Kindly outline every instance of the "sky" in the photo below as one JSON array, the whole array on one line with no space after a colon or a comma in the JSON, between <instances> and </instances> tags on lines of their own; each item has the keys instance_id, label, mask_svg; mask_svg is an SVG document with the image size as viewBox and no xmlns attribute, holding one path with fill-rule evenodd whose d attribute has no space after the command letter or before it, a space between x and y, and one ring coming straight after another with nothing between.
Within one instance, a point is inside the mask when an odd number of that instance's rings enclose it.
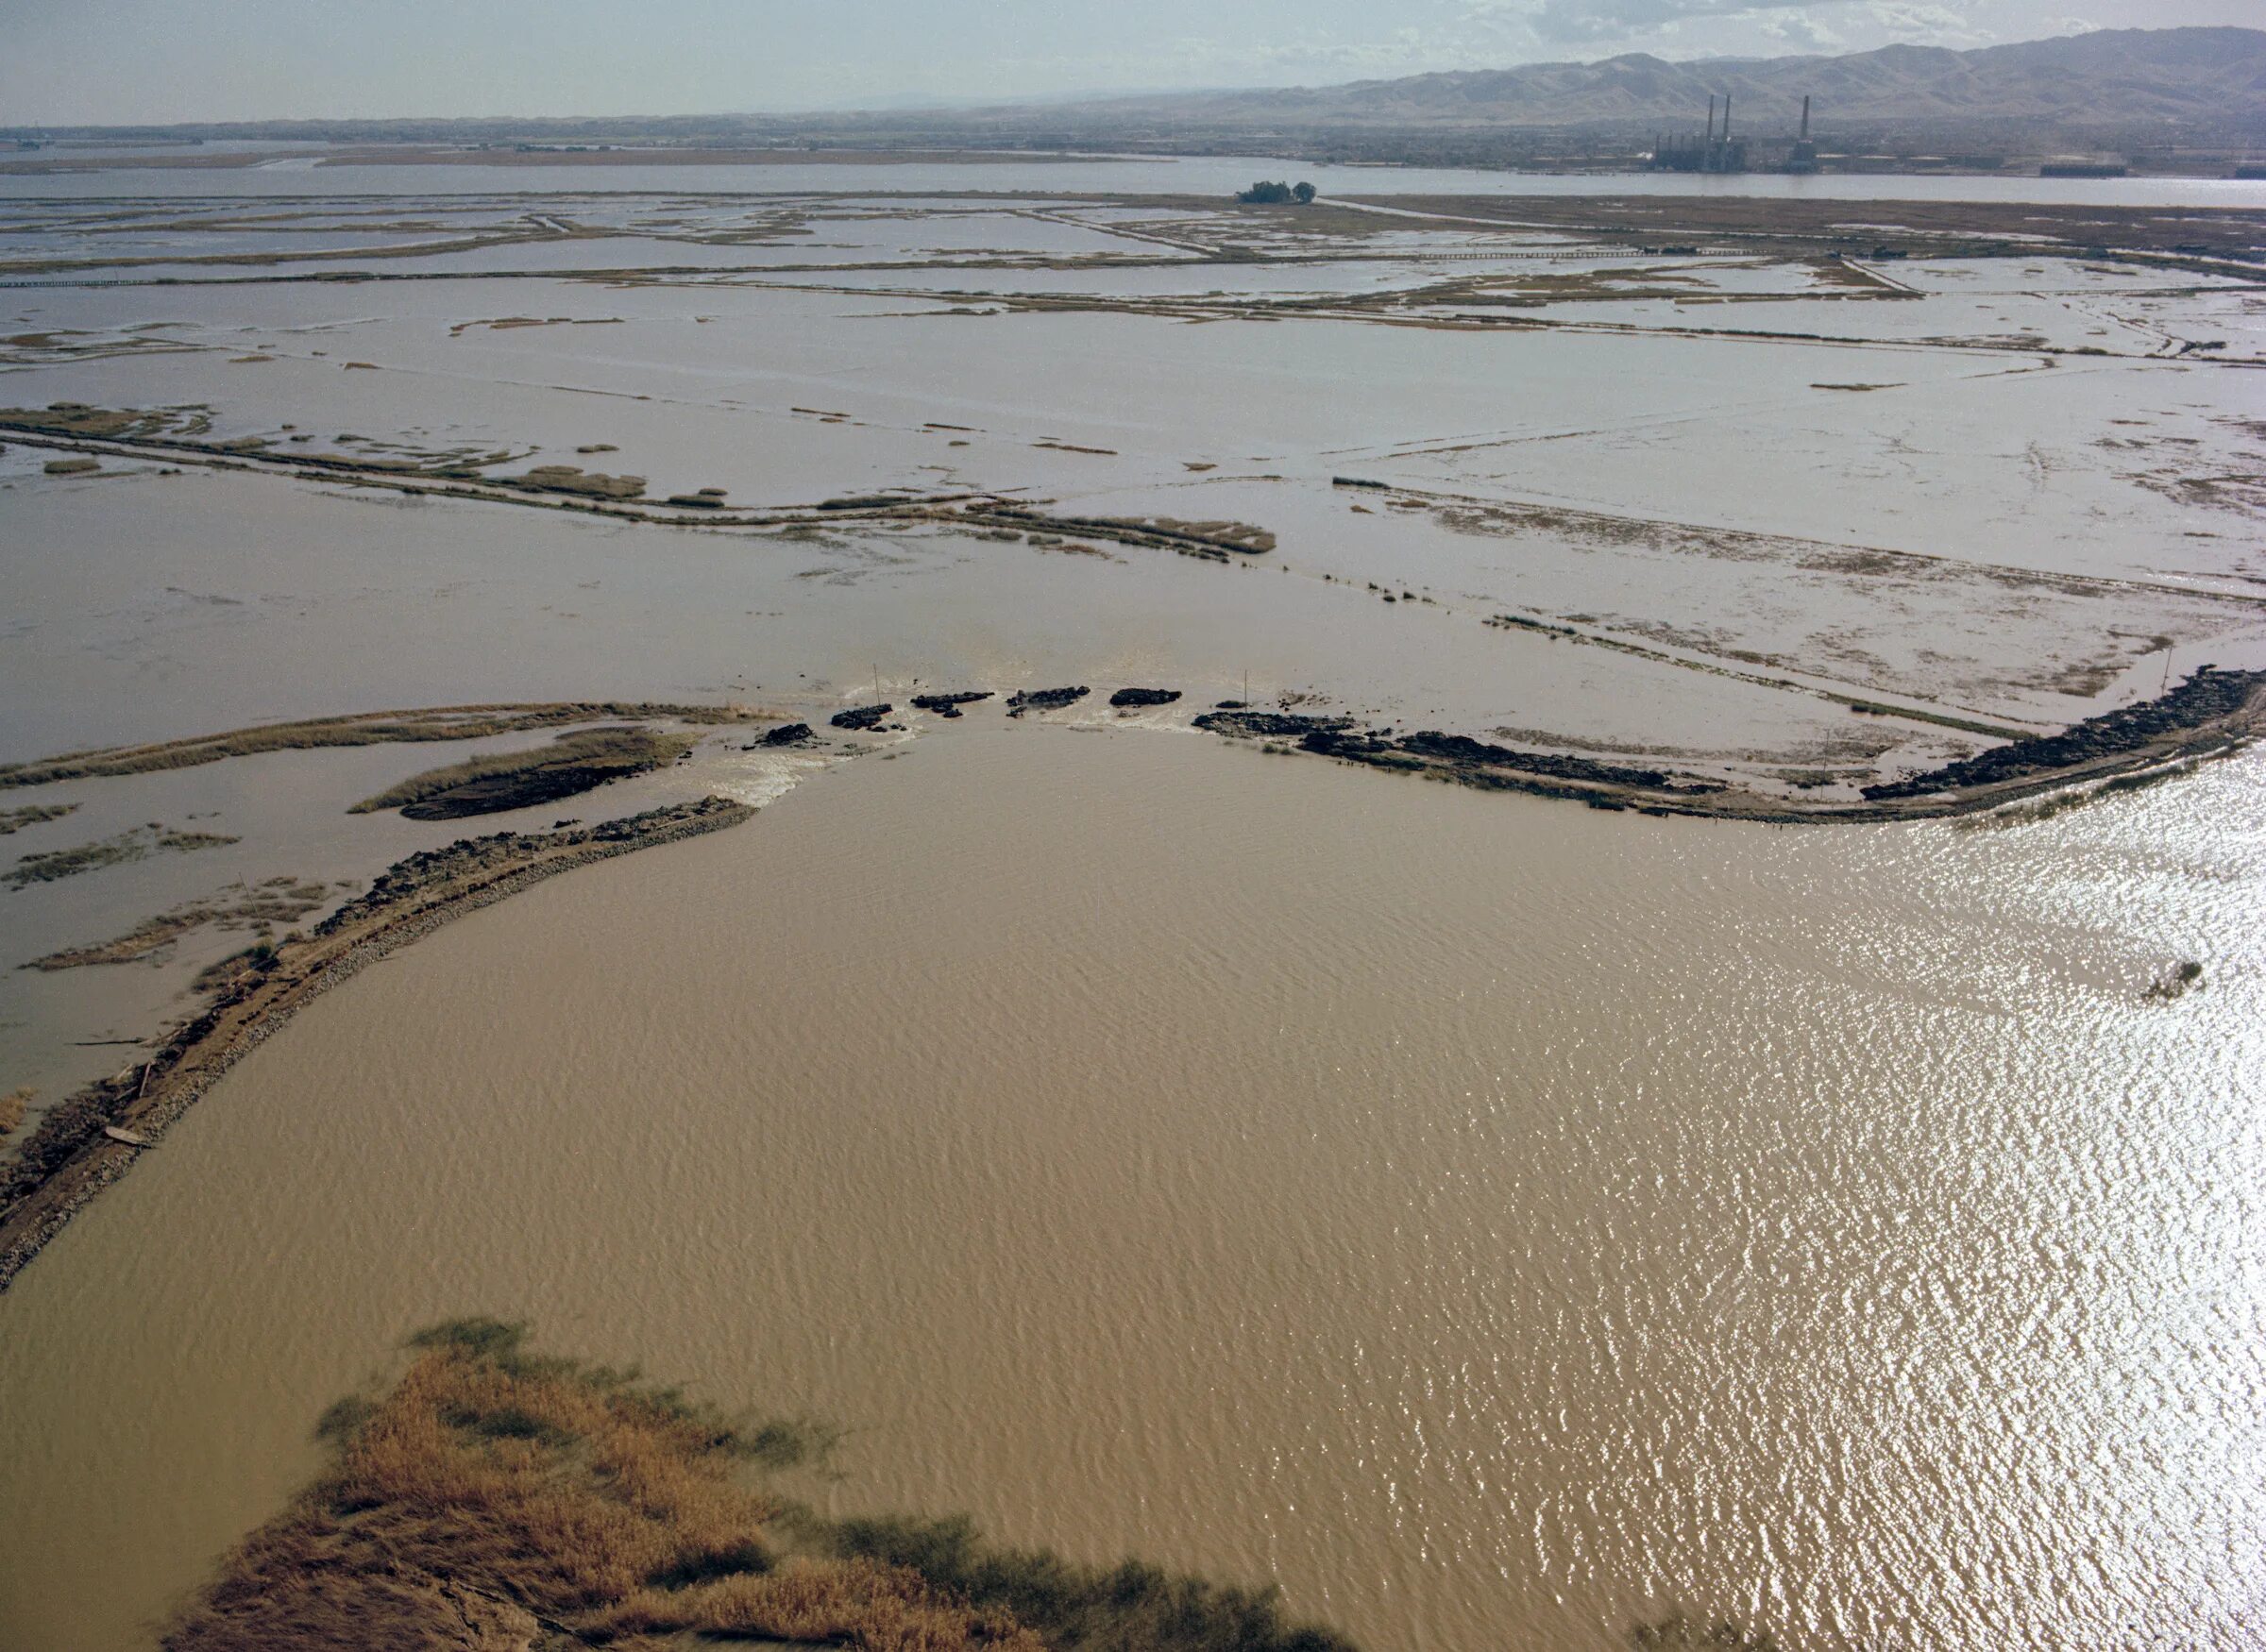
<instances>
[{"instance_id":1,"label":"sky","mask_svg":"<svg viewBox=\"0 0 2266 1652\"><path fill-rule=\"evenodd\" d=\"M450 115L668 114L906 106L926 100L1012 100L1113 92L1297 85L1649 52L1668 59L1861 51L1896 42L1965 48L2110 27L2266 24L2266 0L0 0L0 126Z\"/></svg>"}]
</instances>

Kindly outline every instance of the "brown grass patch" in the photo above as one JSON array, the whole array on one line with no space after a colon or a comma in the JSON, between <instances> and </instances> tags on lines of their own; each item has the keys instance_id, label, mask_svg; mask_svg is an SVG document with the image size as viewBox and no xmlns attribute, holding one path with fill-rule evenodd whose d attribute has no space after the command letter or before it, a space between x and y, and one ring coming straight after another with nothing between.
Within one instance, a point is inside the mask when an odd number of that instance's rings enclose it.
<instances>
[{"instance_id":1,"label":"brown grass patch","mask_svg":"<svg viewBox=\"0 0 2266 1652\"><path fill-rule=\"evenodd\" d=\"M10 809L0 809L0 835L9 835L28 826L39 824L66 817L79 806L76 803L61 804L35 804Z\"/></svg>"},{"instance_id":2,"label":"brown grass patch","mask_svg":"<svg viewBox=\"0 0 2266 1652\"><path fill-rule=\"evenodd\" d=\"M53 403L45 409L0 408L0 427L51 435L96 439L149 436L167 430L178 421L171 410L111 410L68 401Z\"/></svg>"},{"instance_id":3,"label":"brown grass patch","mask_svg":"<svg viewBox=\"0 0 2266 1652\"><path fill-rule=\"evenodd\" d=\"M533 466L521 477L498 479L503 485L531 492L558 494L615 500L635 499L645 492L646 480L640 477L583 471L580 467L559 464Z\"/></svg>"},{"instance_id":4,"label":"brown grass patch","mask_svg":"<svg viewBox=\"0 0 2266 1652\"><path fill-rule=\"evenodd\" d=\"M51 971L89 966L131 963L152 955L193 931L211 925L226 930L254 929L264 936L274 924L296 921L330 897L325 885L282 876L253 887L233 885L220 899L194 902L148 919L125 934L105 942L62 950L29 961L21 968ZM233 958L198 974L196 985L204 988L237 974Z\"/></svg>"},{"instance_id":5,"label":"brown grass patch","mask_svg":"<svg viewBox=\"0 0 2266 1652\"><path fill-rule=\"evenodd\" d=\"M964 1522L827 1524L750 1482L750 1470L786 1468L826 1452L833 1437L806 1423L748 1424L728 1419L622 1373L526 1353L524 1326L477 1319L449 1323L412 1339L413 1361L390 1393L341 1402L323 1422L335 1459L292 1508L239 1546L214 1583L164 1633L164 1652L269 1652L282 1648L494 1648L685 1645L691 1637L768 1638L886 1652L1349 1652L1334 1636L1282 1627L1270 1594L1227 1591L1131 1566L1091 1573L1046 1557L985 1550Z\"/></svg>"}]
</instances>

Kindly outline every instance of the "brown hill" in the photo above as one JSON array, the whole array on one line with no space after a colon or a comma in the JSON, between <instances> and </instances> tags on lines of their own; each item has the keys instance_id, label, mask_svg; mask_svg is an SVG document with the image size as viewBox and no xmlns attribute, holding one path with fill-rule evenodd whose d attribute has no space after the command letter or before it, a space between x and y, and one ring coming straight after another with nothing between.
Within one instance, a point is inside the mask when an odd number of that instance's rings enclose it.
<instances>
[{"instance_id":1,"label":"brown hill","mask_svg":"<svg viewBox=\"0 0 2266 1652\"><path fill-rule=\"evenodd\" d=\"M2266 131L2266 31L2222 27L2107 31L1966 51L1897 45L1854 55L1673 62L1638 53L1590 63L1546 63L1503 70L1435 74L1344 85L1108 100L1067 110L989 111L991 117L1055 125L1165 121L1220 127L1488 126L1644 128L1700 125L1711 95L1733 95L1742 129L1762 132L1790 126L1805 93L1838 128L1909 128L2019 123L2061 131L2183 127Z\"/></svg>"}]
</instances>

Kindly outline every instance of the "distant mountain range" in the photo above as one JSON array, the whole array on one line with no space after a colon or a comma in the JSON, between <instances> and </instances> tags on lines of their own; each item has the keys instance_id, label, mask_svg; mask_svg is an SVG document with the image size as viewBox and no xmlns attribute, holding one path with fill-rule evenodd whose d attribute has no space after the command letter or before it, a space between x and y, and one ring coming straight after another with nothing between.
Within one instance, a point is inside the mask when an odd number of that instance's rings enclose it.
<instances>
[{"instance_id":1,"label":"distant mountain range","mask_svg":"<svg viewBox=\"0 0 2266 1652\"><path fill-rule=\"evenodd\" d=\"M1591 63L1547 63L1502 70L1435 74L1336 86L1113 99L1030 114L1058 125L1069 115L1105 123L1136 121L1259 128L1505 126L1649 130L1700 126L1711 95L1732 94L1740 129L1760 132L1790 126L1805 94L1814 97L1817 119L1839 129L1923 129L1949 125L2022 125L2064 130L2144 130L2151 126L2266 130L2266 30L2217 27L2106 31L1965 51L1898 45L1852 55L1672 62L1639 53Z\"/></svg>"},{"instance_id":2,"label":"distant mountain range","mask_svg":"<svg viewBox=\"0 0 2266 1652\"><path fill-rule=\"evenodd\" d=\"M1648 55L1357 82L1337 86L1056 99L989 107L891 107L832 114L305 121L59 130L50 137L168 136L377 143L617 142L710 145L809 142L886 146L981 143L1013 147L1114 146L1156 152L1260 152L1307 158L1500 164L1648 143L1656 132L1700 129L1711 96L1731 95L1740 134L1764 139L1790 134L1805 94L1814 98L1817 133L1827 148L1969 145L2015 152L2078 146L2159 151L2195 145L2266 152L2266 31L2230 27L2105 31L1965 51L1899 45L1851 55L1672 62Z\"/></svg>"}]
</instances>

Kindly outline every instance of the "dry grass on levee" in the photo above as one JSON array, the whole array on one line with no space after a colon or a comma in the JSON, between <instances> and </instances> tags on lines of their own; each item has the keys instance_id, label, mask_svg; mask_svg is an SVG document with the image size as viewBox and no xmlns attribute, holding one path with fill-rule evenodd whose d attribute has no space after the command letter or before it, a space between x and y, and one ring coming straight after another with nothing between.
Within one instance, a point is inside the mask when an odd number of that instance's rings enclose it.
<instances>
[{"instance_id":1,"label":"dry grass on levee","mask_svg":"<svg viewBox=\"0 0 2266 1652\"><path fill-rule=\"evenodd\" d=\"M30 787L71 780L112 777L201 766L235 757L279 750L457 741L609 718L666 717L682 722L704 725L747 721L749 714L732 707L601 701L479 705L384 712L261 725L226 733L136 746L83 750L30 762L0 765L0 789ZM72 803L39 818L49 818L76 805Z\"/></svg>"},{"instance_id":2,"label":"dry grass on levee","mask_svg":"<svg viewBox=\"0 0 2266 1652\"><path fill-rule=\"evenodd\" d=\"M287 1512L250 1537L163 1638L165 1652L279 1652L282 1649L558 1651L595 1645L646 1652L719 1638L765 1639L890 1652L1351 1652L1336 1636L1283 1626L1271 1593L1225 1589L1132 1564L1104 1571L982 1545L964 1521L828 1523L763 1489L759 1476L823 1454L833 1438L809 1423L737 1424L622 1373L526 1353L523 1326L473 1319L446 1324L413 1339L414 1360L390 1393L334 1406L322 1425L336 1453L332 1466Z\"/></svg>"}]
</instances>

